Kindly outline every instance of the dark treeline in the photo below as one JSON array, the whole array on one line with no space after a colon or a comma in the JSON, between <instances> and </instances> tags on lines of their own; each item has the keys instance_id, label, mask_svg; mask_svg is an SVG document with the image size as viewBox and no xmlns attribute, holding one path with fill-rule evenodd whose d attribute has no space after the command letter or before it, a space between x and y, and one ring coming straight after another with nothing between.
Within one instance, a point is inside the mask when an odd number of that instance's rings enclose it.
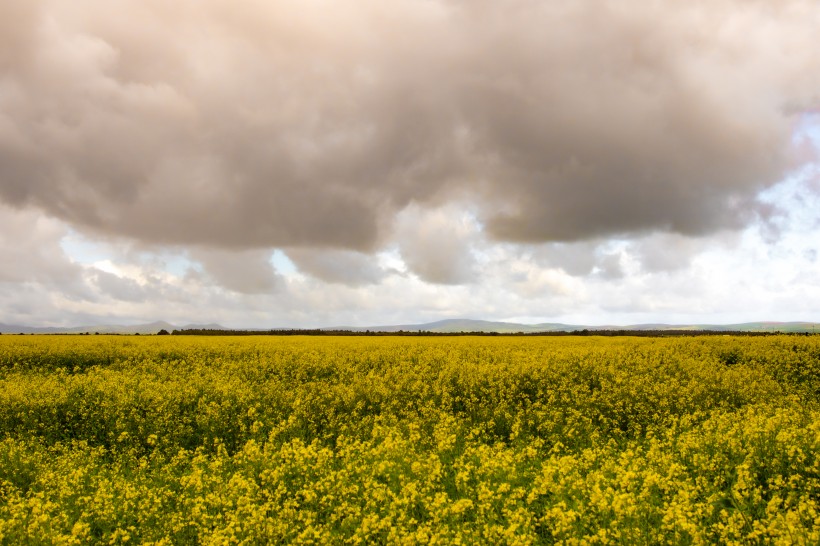
<instances>
[{"instance_id":1,"label":"dark treeline","mask_svg":"<svg viewBox=\"0 0 820 546\"><path fill-rule=\"evenodd\" d=\"M277 336L395 336L418 337L479 336L485 337L492 336L607 336L659 337L680 336L765 336L785 334L779 331L767 332L696 330L595 330L524 332L449 332L413 331L363 331L341 330L307 329L236 330L198 329L172 330L171 335L226 336L258 336L262 335ZM811 335L808 333L799 333L799 335Z\"/></svg>"}]
</instances>

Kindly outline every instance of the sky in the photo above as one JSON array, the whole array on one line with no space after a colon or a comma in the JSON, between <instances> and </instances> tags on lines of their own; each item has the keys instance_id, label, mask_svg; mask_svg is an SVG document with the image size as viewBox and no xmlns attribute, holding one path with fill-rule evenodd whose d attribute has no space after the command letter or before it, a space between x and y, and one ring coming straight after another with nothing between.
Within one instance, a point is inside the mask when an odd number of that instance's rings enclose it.
<instances>
[{"instance_id":1,"label":"sky","mask_svg":"<svg viewBox=\"0 0 820 546\"><path fill-rule=\"evenodd\" d=\"M4 0L0 5L0 323L39 326L140 323L158 320L255 328L410 324L453 318L584 324L723 323L820 319L820 6L813 0L608 1L472 0L249 0L237 3L224 0Z\"/></svg>"}]
</instances>

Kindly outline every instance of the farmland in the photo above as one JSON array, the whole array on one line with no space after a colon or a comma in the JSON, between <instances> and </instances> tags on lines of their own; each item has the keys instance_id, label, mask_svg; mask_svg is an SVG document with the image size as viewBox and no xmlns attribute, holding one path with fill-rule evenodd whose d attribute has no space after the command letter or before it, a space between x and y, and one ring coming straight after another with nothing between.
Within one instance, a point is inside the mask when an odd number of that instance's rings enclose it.
<instances>
[{"instance_id":1,"label":"farmland","mask_svg":"<svg viewBox=\"0 0 820 546\"><path fill-rule=\"evenodd\" d=\"M231 544L301 543L674 544L745 543L817 544L820 540L820 339L814 336L630 338L574 337L548 338L442 338L31 336L0 336L0 543L86 543Z\"/></svg>"}]
</instances>

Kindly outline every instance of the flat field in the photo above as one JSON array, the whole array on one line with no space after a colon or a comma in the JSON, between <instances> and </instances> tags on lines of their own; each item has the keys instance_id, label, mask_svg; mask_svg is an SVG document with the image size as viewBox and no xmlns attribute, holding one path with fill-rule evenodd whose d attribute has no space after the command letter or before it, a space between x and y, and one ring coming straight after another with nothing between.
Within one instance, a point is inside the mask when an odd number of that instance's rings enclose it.
<instances>
[{"instance_id":1,"label":"flat field","mask_svg":"<svg viewBox=\"0 0 820 546\"><path fill-rule=\"evenodd\" d=\"M820 533L820 337L566 338L478 337L432 338L5 336L0 336L0 543L9 544L161 543L166 544L374 543L601 544L819 544Z\"/></svg>"}]
</instances>

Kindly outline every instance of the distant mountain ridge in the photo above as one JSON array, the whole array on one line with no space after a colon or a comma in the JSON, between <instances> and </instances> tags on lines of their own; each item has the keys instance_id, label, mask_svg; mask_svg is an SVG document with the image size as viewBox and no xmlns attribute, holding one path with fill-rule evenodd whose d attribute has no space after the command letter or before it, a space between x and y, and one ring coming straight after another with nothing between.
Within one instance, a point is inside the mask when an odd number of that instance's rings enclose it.
<instances>
[{"instance_id":1,"label":"distant mountain ridge","mask_svg":"<svg viewBox=\"0 0 820 546\"><path fill-rule=\"evenodd\" d=\"M820 323L808 322L754 322L718 325L714 324L673 324L657 323L626 325L579 325L556 323L527 324L469 319L446 319L433 322L413 324L355 327L342 326L318 328L325 331L342 330L358 332L413 332L420 331L438 333L474 332L481 333L497 332L502 333L569 332L586 330L591 331L645 331L649 330L662 331L692 331L783 332L820 332ZM126 326L120 325L95 325L71 327L36 327L0 324L0 333L5 334L69 334L99 333L112 334L155 334L161 330L230 330L218 324L191 324L176 326L164 321L157 321L150 323ZM251 328L246 330L255 331L288 330L300 328Z\"/></svg>"},{"instance_id":2,"label":"distant mountain ridge","mask_svg":"<svg viewBox=\"0 0 820 546\"><path fill-rule=\"evenodd\" d=\"M721 325L711 324L673 324L657 323L626 325L578 325L559 323L526 324L468 319L447 319L429 323L362 327L347 327L321 328L325 330L339 330L389 332L405 332L420 331L444 333L467 332L530 333L537 332L605 331L688 330L760 332L774 331L789 332L809 332L820 331L820 324L811 322L753 322Z\"/></svg>"},{"instance_id":3,"label":"distant mountain ridge","mask_svg":"<svg viewBox=\"0 0 820 546\"><path fill-rule=\"evenodd\" d=\"M149 323L134 325L92 325L72 327L32 327L28 326L0 324L0 334L17 334L21 333L30 334L82 334L86 333L115 334L155 334L164 329L170 332L174 330L191 329L223 330L227 329L218 324L190 324L182 326L175 326L163 320Z\"/></svg>"}]
</instances>

